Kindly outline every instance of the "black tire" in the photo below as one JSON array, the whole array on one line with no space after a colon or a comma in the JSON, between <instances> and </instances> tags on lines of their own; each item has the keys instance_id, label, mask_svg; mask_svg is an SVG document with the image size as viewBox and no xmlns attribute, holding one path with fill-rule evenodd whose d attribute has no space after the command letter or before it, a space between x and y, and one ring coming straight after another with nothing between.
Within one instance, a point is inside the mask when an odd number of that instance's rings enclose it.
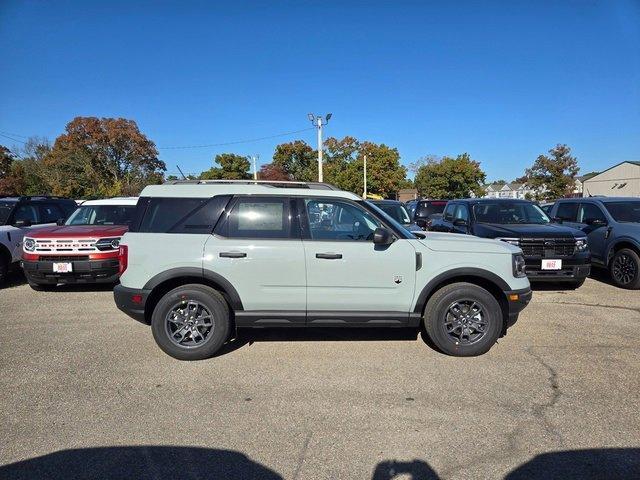
<instances>
[{"instance_id":1,"label":"black tire","mask_svg":"<svg viewBox=\"0 0 640 480\"><path fill-rule=\"evenodd\" d=\"M179 360L200 360L212 357L223 345L228 339L230 327L230 315L229 308L225 299L219 292L207 286L198 284L190 284L174 288L162 297L153 310L151 324L153 336L157 344L165 353ZM206 317L207 312L212 323L210 329L197 325L197 319ZM194 310L197 314L190 316L189 312L190 301L199 304L202 310ZM176 323L168 320L173 311L176 315L176 319L182 322L183 327L179 328ZM186 309L188 313L179 317L177 313ZM199 344L195 340L202 336L202 340ZM193 324L187 325L190 320Z\"/></svg>"},{"instance_id":2,"label":"black tire","mask_svg":"<svg viewBox=\"0 0 640 480\"><path fill-rule=\"evenodd\" d=\"M463 357L480 355L486 353L495 343L499 337L503 327L503 320L502 311L498 302L490 292L474 284L460 282L444 286L429 299L425 308L423 319L427 335L440 351L449 355ZM452 328L451 321L455 318L451 308L456 304L463 305L463 310L458 309L465 322L464 326L457 327L448 334L447 330ZM465 328L469 334L466 341L463 333ZM464 306L472 308L463 314ZM486 322L484 326L478 325L480 321ZM474 304L478 306L480 310L475 309ZM478 315L472 316L477 311Z\"/></svg>"},{"instance_id":3,"label":"black tire","mask_svg":"<svg viewBox=\"0 0 640 480\"><path fill-rule=\"evenodd\" d=\"M9 264L5 256L5 254L4 256L1 250L0 252L0 284L2 284L6 281L9 267Z\"/></svg>"},{"instance_id":4,"label":"black tire","mask_svg":"<svg viewBox=\"0 0 640 480\"><path fill-rule=\"evenodd\" d=\"M55 289L56 285L52 284L41 284L28 280L28 283L31 288L35 291L51 291Z\"/></svg>"},{"instance_id":5,"label":"black tire","mask_svg":"<svg viewBox=\"0 0 640 480\"><path fill-rule=\"evenodd\" d=\"M610 262L609 269L612 281L616 286L627 289L636 289L640 288L640 257L636 251L627 248L623 248L616 252Z\"/></svg>"}]
</instances>

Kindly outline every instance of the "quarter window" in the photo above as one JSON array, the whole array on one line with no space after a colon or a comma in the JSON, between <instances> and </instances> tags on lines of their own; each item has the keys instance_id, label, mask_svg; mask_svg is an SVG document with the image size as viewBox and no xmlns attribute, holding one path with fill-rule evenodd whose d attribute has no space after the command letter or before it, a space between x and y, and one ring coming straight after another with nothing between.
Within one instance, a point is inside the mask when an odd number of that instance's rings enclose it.
<instances>
[{"instance_id":1,"label":"quarter window","mask_svg":"<svg viewBox=\"0 0 640 480\"><path fill-rule=\"evenodd\" d=\"M174 228L184 224L188 218L206 204L209 199L201 198L159 198L151 198L148 206L138 231L148 233L179 233L173 231ZM210 233L214 225L211 225L206 233ZM201 232L191 231L190 233L203 233Z\"/></svg>"},{"instance_id":2,"label":"quarter window","mask_svg":"<svg viewBox=\"0 0 640 480\"><path fill-rule=\"evenodd\" d=\"M309 223L309 233L312 240L355 241L372 241L375 229L382 226L379 221L363 208L348 202L328 199L305 199L305 206Z\"/></svg>"}]
</instances>

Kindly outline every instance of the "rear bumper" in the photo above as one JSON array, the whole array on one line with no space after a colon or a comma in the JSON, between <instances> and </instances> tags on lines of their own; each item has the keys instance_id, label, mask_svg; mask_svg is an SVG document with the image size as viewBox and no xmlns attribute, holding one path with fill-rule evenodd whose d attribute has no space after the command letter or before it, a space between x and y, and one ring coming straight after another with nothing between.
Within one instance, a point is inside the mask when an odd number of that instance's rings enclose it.
<instances>
[{"instance_id":1,"label":"rear bumper","mask_svg":"<svg viewBox=\"0 0 640 480\"><path fill-rule=\"evenodd\" d=\"M562 268L559 270L542 270L541 265L542 259L539 257L525 257L526 269L526 274L530 281L535 282L544 282L542 281L557 282L561 281L574 282L581 281L590 275L591 269L591 255L586 251L585 253L580 253L568 258L559 257L562 261Z\"/></svg>"},{"instance_id":2,"label":"rear bumper","mask_svg":"<svg viewBox=\"0 0 640 480\"><path fill-rule=\"evenodd\" d=\"M528 305L532 298L532 292L530 288L523 289L504 292L507 300L507 310L505 322L505 329L514 325L517 321L520 312Z\"/></svg>"},{"instance_id":3,"label":"rear bumper","mask_svg":"<svg viewBox=\"0 0 640 480\"><path fill-rule=\"evenodd\" d=\"M129 288L121 285L116 285L113 292L115 301L117 308L132 318L142 323L149 324L145 317L145 306L151 291L149 290Z\"/></svg>"},{"instance_id":4,"label":"rear bumper","mask_svg":"<svg viewBox=\"0 0 640 480\"><path fill-rule=\"evenodd\" d=\"M53 272L53 261L43 261L45 260L32 261L22 260L20 263L28 280L40 284L54 284L63 283L67 284L90 283L115 283L118 279L118 259L102 259L100 260L91 260L71 261L72 265L72 271L68 273L61 273Z\"/></svg>"}]
</instances>

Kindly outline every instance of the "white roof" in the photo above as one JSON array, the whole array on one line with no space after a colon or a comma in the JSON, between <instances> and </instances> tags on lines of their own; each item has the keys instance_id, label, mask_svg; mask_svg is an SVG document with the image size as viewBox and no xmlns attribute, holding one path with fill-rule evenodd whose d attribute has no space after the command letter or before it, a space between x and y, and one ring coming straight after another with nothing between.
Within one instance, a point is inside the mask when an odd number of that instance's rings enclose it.
<instances>
[{"instance_id":1,"label":"white roof","mask_svg":"<svg viewBox=\"0 0 640 480\"><path fill-rule=\"evenodd\" d=\"M203 184L189 183L173 184L151 185L144 188L140 195L142 197L185 197L206 198L218 195L232 195L236 194L251 195L296 196L331 197L345 198L353 200L362 200L359 196L347 191L309 188L290 188L276 187L265 184L201 183Z\"/></svg>"},{"instance_id":2,"label":"white roof","mask_svg":"<svg viewBox=\"0 0 640 480\"><path fill-rule=\"evenodd\" d=\"M113 198L94 200L88 200L83 202L80 206L103 205L136 205L139 197L113 197Z\"/></svg>"}]
</instances>

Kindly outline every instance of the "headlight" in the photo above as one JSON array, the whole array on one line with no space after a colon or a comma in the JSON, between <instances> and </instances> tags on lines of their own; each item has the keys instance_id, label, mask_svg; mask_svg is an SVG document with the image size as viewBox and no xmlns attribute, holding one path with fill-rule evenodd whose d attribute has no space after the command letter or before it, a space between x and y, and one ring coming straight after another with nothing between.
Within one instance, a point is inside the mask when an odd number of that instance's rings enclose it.
<instances>
[{"instance_id":1,"label":"headlight","mask_svg":"<svg viewBox=\"0 0 640 480\"><path fill-rule=\"evenodd\" d=\"M504 238L500 237L495 239L498 240L506 242L515 246L519 246L519 238Z\"/></svg>"},{"instance_id":2,"label":"headlight","mask_svg":"<svg viewBox=\"0 0 640 480\"><path fill-rule=\"evenodd\" d=\"M36 243L34 239L30 238L26 238L24 241L24 249L27 251L32 252L34 251L36 247Z\"/></svg>"},{"instance_id":3,"label":"headlight","mask_svg":"<svg viewBox=\"0 0 640 480\"><path fill-rule=\"evenodd\" d=\"M517 278L521 278L526 277L526 267L525 260L522 254L514 254L512 257L513 271L513 275Z\"/></svg>"},{"instance_id":4,"label":"headlight","mask_svg":"<svg viewBox=\"0 0 640 480\"><path fill-rule=\"evenodd\" d=\"M588 242L586 237L576 238L575 248L576 246L576 252L582 252L587 251L588 247Z\"/></svg>"},{"instance_id":5,"label":"headlight","mask_svg":"<svg viewBox=\"0 0 640 480\"><path fill-rule=\"evenodd\" d=\"M120 238L104 238L99 240L94 244L98 250L117 250L119 247Z\"/></svg>"}]
</instances>

